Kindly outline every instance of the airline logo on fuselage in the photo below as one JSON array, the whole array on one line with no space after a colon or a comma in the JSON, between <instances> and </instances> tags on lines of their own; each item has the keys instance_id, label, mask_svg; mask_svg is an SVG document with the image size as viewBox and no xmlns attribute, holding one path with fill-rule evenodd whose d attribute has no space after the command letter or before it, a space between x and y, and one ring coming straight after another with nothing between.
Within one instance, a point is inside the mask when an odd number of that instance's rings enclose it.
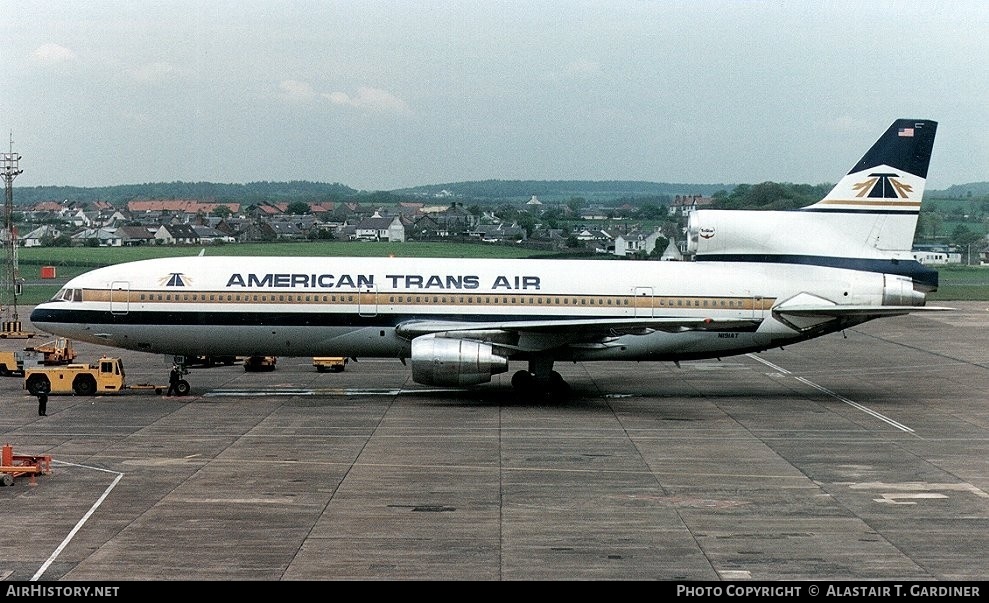
<instances>
[{"instance_id":1,"label":"airline logo on fuselage","mask_svg":"<svg viewBox=\"0 0 989 603\"><path fill-rule=\"evenodd\" d=\"M167 276L162 278L159 282L166 287L184 287L192 283L188 277L181 273L171 273Z\"/></svg>"},{"instance_id":2,"label":"airline logo on fuselage","mask_svg":"<svg viewBox=\"0 0 989 603\"><path fill-rule=\"evenodd\" d=\"M316 274L286 273L248 274L232 273L228 279L226 287L254 288L351 289L363 290L375 288L377 283L373 274ZM452 275L386 274L382 279L386 285L395 290L472 290L481 288L482 281L479 275ZM492 290L539 290L541 286L541 277L528 275L497 275L488 286Z\"/></svg>"},{"instance_id":3,"label":"airline logo on fuselage","mask_svg":"<svg viewBox=\"0 0 989 603\"><path fill-rule=\"evenodd\" d=\"M867 180L854 184L852 188L858 192L856 197L881 198L907 198L913 190L911 185L898 180L900 174L892 173L871 173Z\"/></svg>"}]
</instances>

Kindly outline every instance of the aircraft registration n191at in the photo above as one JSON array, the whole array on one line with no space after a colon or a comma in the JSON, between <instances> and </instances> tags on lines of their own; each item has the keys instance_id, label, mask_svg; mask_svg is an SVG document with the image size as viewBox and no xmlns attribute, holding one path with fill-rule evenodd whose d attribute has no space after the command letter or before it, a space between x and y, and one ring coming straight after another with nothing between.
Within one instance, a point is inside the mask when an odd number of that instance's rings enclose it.
<instances>
[{"instance_id":1,"label":"aircraft registration n191at","mask_svg":"<svg viewBox=\"0 0 989 603\"><path fill-rule=\"evenodd\" d=\"M553 368L555 361L673 361L721 357L765 350L811 339L881 317L942 308L925 306L926 294L937 289L938 273L918 263L910 254L938 123L928 120L898 119L820 202L794 211L698 210L688 222L688 243L693 262L305 257L185 257L137 261L96 269L72 279L49 301L36 307L29 318L36 327L64 337L120 348L185 357L222 355L388 357L410 363L413 380L425 385L464 386L481 384L508 370L511 360L528 363L510 379L520 392L566 393L568 386Z\"/></svg>"}]
</instances>

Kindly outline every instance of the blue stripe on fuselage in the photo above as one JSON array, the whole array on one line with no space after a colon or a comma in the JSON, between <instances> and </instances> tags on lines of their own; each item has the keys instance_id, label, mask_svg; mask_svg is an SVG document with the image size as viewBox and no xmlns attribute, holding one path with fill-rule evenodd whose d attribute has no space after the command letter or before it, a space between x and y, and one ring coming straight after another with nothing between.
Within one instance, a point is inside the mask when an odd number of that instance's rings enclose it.
<instances>
[{"instance_id":1,"label":"blue stripe on fuselage","mask_svg":"<svg viewBox=\"0 0 989 603\"><path fill-rule=\"evenodd\" d=\"M937 271L914 260L851 258L824 256L773 254L705 254L695 256L695 261L740 262L811 265L818 266L897 275L911 278L917 283L937 288L939 280Z\"/></svg>"}]
</instances>

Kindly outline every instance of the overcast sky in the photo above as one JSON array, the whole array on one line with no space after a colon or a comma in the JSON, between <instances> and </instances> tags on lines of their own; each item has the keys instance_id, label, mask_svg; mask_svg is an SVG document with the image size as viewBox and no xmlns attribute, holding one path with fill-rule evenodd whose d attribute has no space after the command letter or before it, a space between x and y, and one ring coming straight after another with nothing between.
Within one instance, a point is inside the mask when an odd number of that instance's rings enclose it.
<instances>
[{"instance_id":1,"label":"overcast sky","mask_svg":"<svg viewBox=\"0 0 989 603\"><path fill-rule=\"evenodd\" d=\"M0 124L5 152L11 132L23 171L14 184L96 186L166 181L244 182L298 180L337 182L362 190L387 190L424 184L491 179L641 180L685 183L836 182L896 118L924 118L940 122L927 188L989 180L989 3L982 1L623 1L331 1L257 0L8 2L1 20Z\"/></svg>"}]
</instances>

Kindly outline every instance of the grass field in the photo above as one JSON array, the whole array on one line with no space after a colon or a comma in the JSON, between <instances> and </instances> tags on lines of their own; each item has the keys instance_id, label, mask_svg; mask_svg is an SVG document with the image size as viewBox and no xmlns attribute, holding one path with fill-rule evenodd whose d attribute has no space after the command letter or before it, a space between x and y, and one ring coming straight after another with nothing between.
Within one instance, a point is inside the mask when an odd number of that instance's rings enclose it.
<instances>
[{"instance_id":1,"label":"grass field","mask_svg":"<svg viewBox=\"0 0 989 603\"><path fill-rule=\"evenodd\" d=\"M244 244L209 246L157 246L118 248L61 247L27 248L18 250L18 264L21 276L25 281L23 294L18 299L18 304L33 305L50 299L64 283L75 276L96 268L125 262L164 257L196 256L205 248L205 255L249 257L267 256L380 257L448 257L469 259L478 258L498 258L507 259L549 257L545 252L513 246L476 243L438 242L408 242L404 243L317 241L313 242ZM40 279L42 267L55 267L56 278L49 281Z\"/></svg>"},{"instance_id":2,"label":"grass field","mask_svg":"<svg viewBox=\"0 0 989 603\"><path fill-rule=\"evenodd\" d=\"M387 243L359 242L324 242L281 243L224 245L205 248L206 255L263 256L298 256L421 257L491 258L520 258L549 257L545 253L518 247L475 243L429 242ZM69 279L91 269L123 262L162 257L190 256L200 254L201 247L156 246L127 248L27 248L19 250L19 265L21 276L26 280L23 294L18 299L19 304L34 305L50 298ZM971 266L944 266L938 268L940 279L939 290L929 296L929 301L974 300L989 300L989 267ZM55 267L57 279L41 280L40 273L43 266Z\"/></svg>"},{"instance_id":3,"label":"grass field","mask_svg":"<svg viewBox=\"0 0 989 603\"><path fill-rule=\"evenodd\" d=\"M989 300L989 267L983 266L946 266L938 267L939 277L939 290L928 297L929 301L949 301L953 300L962 301L978 301Z\"/></svg>"}]
</instances>

